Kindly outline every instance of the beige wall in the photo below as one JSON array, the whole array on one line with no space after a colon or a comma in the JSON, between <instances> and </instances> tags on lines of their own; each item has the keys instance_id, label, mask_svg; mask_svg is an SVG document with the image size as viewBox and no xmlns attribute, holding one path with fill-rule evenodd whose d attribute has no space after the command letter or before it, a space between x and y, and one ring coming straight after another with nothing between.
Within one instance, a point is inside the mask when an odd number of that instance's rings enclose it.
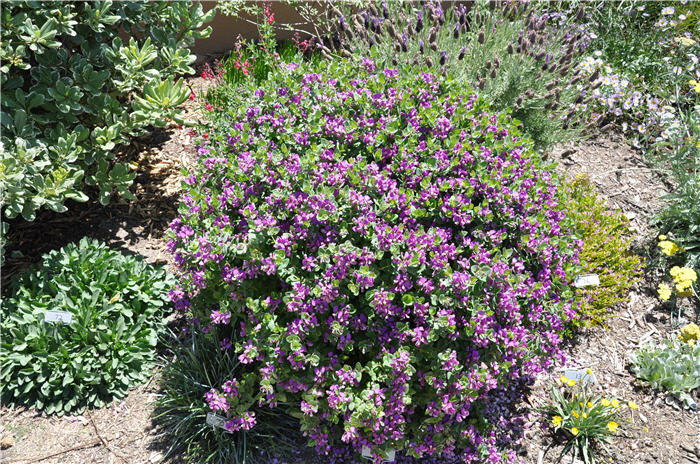
<instances>
[{"instance_id":1,"label":"beige wall","mask_svg":"<svg viewBox=\"0 0 700 464\"><path fill-rule=\"evenodd\" d=\"M252 39L257 38L258 34L256 27L244 21L236 20L222 14L217 14L213 20L208 24L213 30L211 35L207 38L197 40L191 51L198 56L198 61L204 61L208 56L224 54L232 49L237 37L240 35L245 39ZM273 1L271 3L273 11L275 15L275 20L282 23L295 22L299 22L303 20L292 8L285 4ZM216 1L201 1L206 12L216 5ZM294 33L282 31L278 35L278 39L291 39Z\"/></svg>"}]
</instances>

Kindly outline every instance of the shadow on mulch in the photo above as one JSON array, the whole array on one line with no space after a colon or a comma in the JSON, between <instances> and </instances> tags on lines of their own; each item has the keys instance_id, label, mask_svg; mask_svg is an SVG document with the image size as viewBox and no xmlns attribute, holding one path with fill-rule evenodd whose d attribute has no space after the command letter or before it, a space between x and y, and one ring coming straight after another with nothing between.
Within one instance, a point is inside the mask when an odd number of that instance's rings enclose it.
<instances>
[{"instance_id":1,"label":"shadow on mulch","mask_svg":"<svg viewBox=\"0 0 700 464\"><path fill-rule=\"evenodd\" d=\"M103 241L112 248L128 254L143 256L146 261L152 264L164 264L170 261L162 239L171 221L176 217L179 199L180 165L172 156L163 155L163 147L178 141L171 141L172 131L157 131L134 141L131 145L122 148L118 157L119 161L139 163L139 171L130 190L135 193L137 199L130 201L114 193L109 205L103 206L97 200L99 191L94 187L87 187L86 194L90 197L87 202L81 203L71 200L66 201L67 213L58 213L47 210L39 211L35 220L31 222L25 221L21 216L7 221L9 225L1 281L3 294L14 276L40 261L43 254L88 237Z\"/></svg>"}]
</instances>

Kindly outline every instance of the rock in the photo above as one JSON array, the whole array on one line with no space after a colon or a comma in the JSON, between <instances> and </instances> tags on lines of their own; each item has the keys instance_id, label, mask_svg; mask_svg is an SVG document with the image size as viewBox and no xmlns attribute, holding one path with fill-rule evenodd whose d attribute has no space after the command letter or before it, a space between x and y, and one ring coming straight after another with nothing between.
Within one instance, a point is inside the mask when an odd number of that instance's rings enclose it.
<instances>
[{"instance_id":1,"label":"rock","mask_svg":"<svg viewBox=\"0 0 700 464\"><path fill-rule=\"evenodd\" d=\"M0 442L0 449L7 449L13 446L14 446L15 442L14 436L10 434L4 436Z\"/></svg>"},{"instance_id":2,"label":"rock","mask_svg":"<svg viewBox=\"0 0 700 464\"><path fill-rule=\"evenodd\" d=\"M154 452L150 455L149 460L149 462L153 464L155 464L161 462L163 459L163 454L158 452Z\"/></svg>"}]
</instances>

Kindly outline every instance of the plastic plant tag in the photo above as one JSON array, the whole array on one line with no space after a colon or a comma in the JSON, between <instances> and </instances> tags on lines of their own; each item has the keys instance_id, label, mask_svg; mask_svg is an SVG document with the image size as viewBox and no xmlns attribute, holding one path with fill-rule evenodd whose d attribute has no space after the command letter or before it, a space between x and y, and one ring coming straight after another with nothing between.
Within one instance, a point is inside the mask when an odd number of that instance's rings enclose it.
<instances>
[{"instance_id":1,"label":"plastic plant tag","mask_svg":"<svg viewBox=\"0 0 700 464\"><path fill-rule=\"evenodd\" d=\"M208 412L206 418L206 423L211 426L225 430L228 432L225 427L225 423L228 420L224 417L211 412Z\"/></svg>"},{"instance_id":2,"label":"plastic plant tag","mask_svg":"<svg viewBox=\"0 0 700 464\"><path fill-rule=\"evenodd\" d=\"M590 286L596 286L600 285L600 280L597 274L583 274L578 276L574 280L574 287L580 288Z\"/></svg>"},{"instance_id":3,"label":"plastic plant tag","mask_svg":"<svg viewBox=\"0 0 700 464\"><path fill-rule=\"evenodd\" d=\"M72 314L71 312L55 310L48 310L45 314L45 322L61 322L66 325L71 323L72 319Z\"/></svg>"},{"instance_id":4,"label":"plastic plant tag","mask_svg":"<svg viewBox=\"0 0 700 464\"><path fill-rule=\"evenodd\" d=\"M384 454L382 462L395 462L395 452L394 448L384 452ZM372 459L372 452L370 448L366 446L363 446L361 456L366 459Z\"/></svg>"},{"instance_id":5,"label":"plastic plant tag","mask_svg":"<svg viewBox=\"0 0 700 464\"><path fill-rule=\"evenodd\" d=\"M564 376L569 379L573 380L577 382L581 381L585 383L590 383L592 384L596 382L596 378L595 375L584 370L568 369L564 371Z\"/></svg>"}]
</instances>

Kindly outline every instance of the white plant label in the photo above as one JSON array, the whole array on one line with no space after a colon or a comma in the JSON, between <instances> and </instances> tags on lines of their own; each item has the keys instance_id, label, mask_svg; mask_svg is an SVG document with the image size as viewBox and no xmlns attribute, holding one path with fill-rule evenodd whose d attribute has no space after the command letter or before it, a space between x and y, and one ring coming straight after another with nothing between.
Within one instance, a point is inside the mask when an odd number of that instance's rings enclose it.
<instances>
[{"instance_id":1,"label":"white plant label","mask_svg":"<svg viewBox=\"0 0 700 464\"><path fill-rule=\"evenodd\" d=\"M584 370L568 369L564 371L564 376L567 378L578 382L581 381L585 383L590 383L592 384L596 382L596 378L594 374L590 374Z\"/></svg>"},{"instance_id":2,"label":"white plant label","mask_svg":"<svg viewBox=\"0 0 700 464\"><path fill-rule=\"evenodd\" d=\"M596 286L600 285L600 280L598 274L584 274L576 277L574 281L574 287L580 288L590 286Z\"/></svg>"},{"instance_id":3,"label":"white plant label","mask_svg":"<svg viewBox=\"0 0 700 464\"><path fill-rule=\"evenodd\" d=\"M395 462L395 449L391 449L386 451L384 456L382 462ZM361 456L366 459L372 459L372 453L370 448L366 446L363 446Z\"/></svg>"},{"instance_id":4,"label":"white plant label","mask_svg":"<svg viewBox=\"0 0 700 464\"><path fill-rule=\"evenodd\" d=\"M72 312L53 310L48 310L45 314L45 322L61 322L64 324L70 324L72 320Z\"/></svg>"},{"instance_id":5,"label":"white plant label","mask_svg":"<svg viewBox=\"0 0 700 464\"><path fill-rule=\"evenodd\" d=\"M226 430L225 425L227 419L224 417L211 412L208 412L206 418L206 423L209 425Z\"/></svg>"}]
</instances>

